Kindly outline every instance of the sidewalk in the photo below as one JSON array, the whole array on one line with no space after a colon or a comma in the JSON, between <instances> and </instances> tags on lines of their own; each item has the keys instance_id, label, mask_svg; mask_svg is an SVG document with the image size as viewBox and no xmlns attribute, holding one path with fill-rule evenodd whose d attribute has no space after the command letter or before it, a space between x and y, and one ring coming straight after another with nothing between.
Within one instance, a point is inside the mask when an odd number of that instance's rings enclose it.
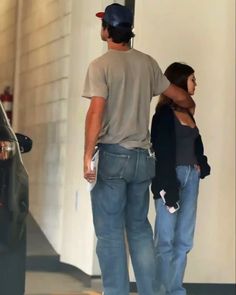
<instances>
[{"instance_id":1,"label":"sidewalk","mask_svg":"<svg viewBox=\"0 0 236 295\"><path fill-rule=\"evenodd\" d=\"M59 263L59 257L56 252L55 252L38 226L31 216L28 217L27 232L27 261L26 284L26 290L25 295L101 295L101 279L93 279L90 287L88 281L84 280L79 280L80 276L79 271L72 267ZM134 295L138 293L131 293Z\"/></svg>"}]
</instances>

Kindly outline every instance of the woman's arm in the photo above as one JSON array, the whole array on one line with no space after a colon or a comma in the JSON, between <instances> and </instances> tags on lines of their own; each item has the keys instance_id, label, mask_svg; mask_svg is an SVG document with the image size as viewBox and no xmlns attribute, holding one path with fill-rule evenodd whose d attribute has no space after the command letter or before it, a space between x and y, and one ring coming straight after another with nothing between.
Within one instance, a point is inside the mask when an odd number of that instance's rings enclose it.
<instances>
[{"instance_id":1,"label":"woman's arm","mask_svg":"<svg viewBox=\"0 0 236 295\"><path fill-rule=\"evenodd\" d=\"M176 148L175 137L174 122L173 111L167 106L162 106L160 110L154 115L152 120L151 135L151 140L156 156L156 175L152 182L151 189L154 195L154 198L160 198L160 192L163 188L166 193L165 197L166 201L166 205L170 206L170 207L174 206L179 199L179 183L177 179L176 172Z\"/></svg>"},{"instance_id":2,"label":"woman's arm","mask_svg":"<svg viewBox=\"0 0 236 295\"><path fill-rule=\"evenodd\" d=\"M208 162L207 156L204 155L204 148L201 136L200 134L196 139L195 142L195 152L198 163L198 164L200 167L200 178L202 179L209 175L211 170L211 168Z\"/></svg>"}]
</instances>

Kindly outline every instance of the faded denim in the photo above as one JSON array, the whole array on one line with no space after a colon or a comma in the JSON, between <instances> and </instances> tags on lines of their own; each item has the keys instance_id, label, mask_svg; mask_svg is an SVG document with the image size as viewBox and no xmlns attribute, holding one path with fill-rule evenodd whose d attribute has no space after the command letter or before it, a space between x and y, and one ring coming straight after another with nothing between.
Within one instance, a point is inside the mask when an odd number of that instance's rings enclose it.
<instances>
[{"instance_id":1,"label":"faded denim","mask_svg":"<svg viewBox=\"0 0 236 295\"><path fill-rule=\"evenodd\" d=\"M157 276L158 290L157 295L186 295L186 291L183 285L183 281L186 265L188 252L192 249L195 225L196 221L197 203L199 184L199 173L194 166L177 166L176 169L178 179L180 182L180 209L172 214L168 212L166 207L161 199L155 200L156 210L155 235L155 246L157 262Z\"/></svg>"},{"instance_id":2,"label":"faded denim","mask_svg":"<svg viewBox=\"0 0 236 295\"><path fill-rule=\"evenodd\" d=\"M93 216L94 225L97 238L97 253L101 270L104 290L104 295L129 295L129 281L126 250L125 233L126 232L128 244L137 284L138 291L139 295L156 295L154 288L156 282L155 271L155 259L152 229L147 217L149 206L149 185L155 172L155 162L154 158L150 157L147 150L141 149L127 149L115 144L101 144L99 147L99 162L97 183L91 193Z\"/></svg>"}]
</instances>

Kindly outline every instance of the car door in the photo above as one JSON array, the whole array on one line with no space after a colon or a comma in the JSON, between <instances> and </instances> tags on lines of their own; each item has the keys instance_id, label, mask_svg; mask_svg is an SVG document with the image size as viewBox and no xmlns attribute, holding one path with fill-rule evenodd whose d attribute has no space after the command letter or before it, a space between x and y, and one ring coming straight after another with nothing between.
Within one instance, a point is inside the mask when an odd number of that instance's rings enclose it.
<instances>
[{"instance_id":1,"label":"car door","mask_svg":"<svg viewBox=\"0 0 236 295\"><path fill-rule=\"evenodd\" d=\"M1 103L0 104L0 294L9 295L23 295L25 286L25 271L26 249L26 218L28 211L28 175L23 163L21 155L21 151L26 152L30 150L33 142L25 136L18 134L19 142L9 123ZM25 148L24 143L27 143Z\"/></svg>"}]
</instances>

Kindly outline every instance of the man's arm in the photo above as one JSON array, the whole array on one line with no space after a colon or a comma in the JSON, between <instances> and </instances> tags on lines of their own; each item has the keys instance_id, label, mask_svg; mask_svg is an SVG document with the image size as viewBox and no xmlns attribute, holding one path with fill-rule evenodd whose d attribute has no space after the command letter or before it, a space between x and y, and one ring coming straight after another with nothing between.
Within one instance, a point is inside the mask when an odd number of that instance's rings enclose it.
<instances>
[{"instance_id":1,"label":"man's arm","mask_svg":"<svg viewBox=\"0 0 236 295\"><path fill-rule=\"evenodd\" d=\"M96 172L91 170L91 161L100 131L102 127L102 122L106 101L103 97L92 97L89 108L87 114L85 124L85 136L84 159L84 178L88 180L89 181L94 181L96 173L94 173Z\"/></svg>"},{"instance_id":2,"label":"man's arm","mask_svg":"<svg viewBox=\"0 0 236 295\"><path fill-rule=\"evenodd\" d=\"M185 91L181 88L174 85L175 84L170 84L168 88L163 92L163 94L173 100L175 104L176 104L184 108L189 108L187 109L193 108L195 107L195 103L190 95Z\"/></svg>"}]
</instances>

